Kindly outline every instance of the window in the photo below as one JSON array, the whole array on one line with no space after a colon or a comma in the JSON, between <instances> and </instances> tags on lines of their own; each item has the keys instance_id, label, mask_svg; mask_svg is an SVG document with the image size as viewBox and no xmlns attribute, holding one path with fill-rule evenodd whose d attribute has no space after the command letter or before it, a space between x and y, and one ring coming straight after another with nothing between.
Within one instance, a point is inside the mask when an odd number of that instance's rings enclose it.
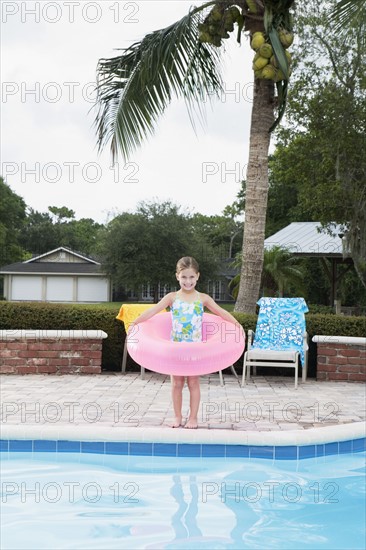
<instances>
[{"instance_id":1,"label":"window","mask_svg":"<svg viewBox=\"0 0 366 550\"><path fill-rule=\"evenodd\" d=\"M149 283L142 285L142 300L145 301L149 301L153 300L154 296L154 293L153 288Z\"/></svg>"},{"instance_id":2,"label":"window","mask_svg":"<svg viewBox=\"0 0 366 550\"><path fill-rule=\"evenodd\" d=\"M158 296L159 300L163 298L169 291L170 293L170 285L161 285L159 282L158 289Z\"/></svg>"},{"instance_id":3,"label":"window","mask_svg":"<svg viewBox=\"0 0 366 550\"><path fill-rule=\"evenodd\" d=\"M222 298L221 293L222 295L222 281L218 280L220 281L209 281L208 286L208 293L215 301L217 300L221 300Z\"/></svg>"}]
</instances>

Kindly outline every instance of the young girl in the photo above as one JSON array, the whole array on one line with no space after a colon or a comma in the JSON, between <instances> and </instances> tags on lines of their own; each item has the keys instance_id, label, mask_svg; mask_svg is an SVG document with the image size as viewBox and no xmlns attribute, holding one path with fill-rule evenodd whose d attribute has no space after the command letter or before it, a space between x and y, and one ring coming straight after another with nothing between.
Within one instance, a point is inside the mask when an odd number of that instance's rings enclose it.
<instances>
[{"instance_id":1,"label":"young girl","mask_svg":"<svg viewBox=\"0 0 366 550\"><path fill-rule=\"evenodd\" d=\"M228 322L234 323L242 328L234 317L228 312L222 308L208 295L198 292L195 288L200 275L197 261L191 257L183 257L177 262L176 271L176 277L180 286L180 291L169 293L155 305L143 313L134 321L135 325L145 321L169 306L172 314L172 327L171 340L178 342L192 342L201 341L202 337L201 330L204 307ZM187 382L190 394L190 414L184 428L197 428L197 417L200 401L200 389L199 376L187 376ZM175 418L171 425L174 429L182 426L182 393L186 377L172 375L172 396Z\"/></svg>"}]
</instances>

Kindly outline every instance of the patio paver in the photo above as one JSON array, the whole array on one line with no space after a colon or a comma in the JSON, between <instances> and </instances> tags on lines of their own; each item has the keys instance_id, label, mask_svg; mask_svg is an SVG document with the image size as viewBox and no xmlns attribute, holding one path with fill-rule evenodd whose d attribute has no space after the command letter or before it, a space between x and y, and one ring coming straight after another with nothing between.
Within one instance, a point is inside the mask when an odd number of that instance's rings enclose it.
<instances>
[{"instance_id":1,"label":"patio paver","mask_svg":"<svg viewBox=\"0 0 366 550\"><path fill-rule=\"evenodd\" d=\"M1 375L0 380L1 402L1 424L6 425L38 425L77 426L138 427L148 431L153 425L169 429L169 421L173 414L170 394L171 388L169 376L146 372L144 381L137 372L123 375L116 373L77 376L67 375L56 376L44 375ZM366 387L364 383L320 382L310 379L294 390L292 378L253 376L249 383L241 389L240 382L231 376L225 375L225 386L220 387L218 375L213 374L201 378L201 402L199 414L199 427L210 430L265 431L305 430L310 428L339 425L364 421L366 417ZM183 396L184 417L189 413L189 393L186 387Z\"/></svg>"}]
</instances>

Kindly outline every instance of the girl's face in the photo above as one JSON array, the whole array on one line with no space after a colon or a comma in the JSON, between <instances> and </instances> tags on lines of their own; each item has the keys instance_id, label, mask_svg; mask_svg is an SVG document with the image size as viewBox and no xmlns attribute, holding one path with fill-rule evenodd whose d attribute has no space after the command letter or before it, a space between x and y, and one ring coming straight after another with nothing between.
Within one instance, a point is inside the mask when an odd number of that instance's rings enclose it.
<instances>
[{"instance_id":1,"label":"girl's face","mask_svg":"<svg viewBox=\"0 0 366 550\"><path fill-rule=\"evenodd\" d=\"M199 278L199 273L198 273L192 268L188 268L183 270L178 273L175 274L182 290L189 292L189 291L193 291L196 285Z\"/></svg>"}]
</instances>

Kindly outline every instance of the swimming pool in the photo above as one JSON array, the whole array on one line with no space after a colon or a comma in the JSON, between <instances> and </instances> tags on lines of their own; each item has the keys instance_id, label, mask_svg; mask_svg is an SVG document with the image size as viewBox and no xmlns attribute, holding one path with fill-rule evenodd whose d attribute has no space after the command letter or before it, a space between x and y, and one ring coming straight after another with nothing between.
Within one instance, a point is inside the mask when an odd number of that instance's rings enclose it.
<instances>
[{"instance_id":1,"label":"swimming pool","mask_svg":"<svg viewBox=\"0 0 366 550\"><path fill-rule=\"evenodd\" d=\"M11 441L2 453L1 476L2 509L1 520L1 549L135 549L194 549L198 548L223 549L341 549L354 550L364 548L365 508L365 460L364 441L333 443L302 448L302 459L298 460L301 447L272 448L272 453L265 447L206 445L175 445L175 456L167 456L173 449L167 444L122 443L84 442ZM106 454L99 453L101 444Z\"/></svg>"}]
</instances>

